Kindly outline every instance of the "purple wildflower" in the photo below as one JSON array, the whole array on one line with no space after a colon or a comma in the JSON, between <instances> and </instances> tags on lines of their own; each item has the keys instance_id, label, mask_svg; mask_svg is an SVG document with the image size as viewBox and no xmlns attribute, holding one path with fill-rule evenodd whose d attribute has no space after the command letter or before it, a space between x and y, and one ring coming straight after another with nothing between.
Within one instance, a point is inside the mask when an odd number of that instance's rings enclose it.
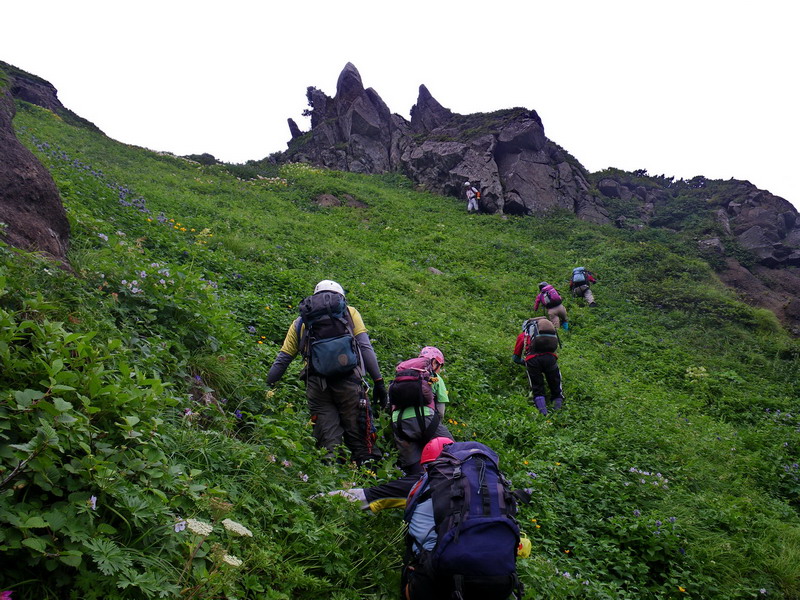
<instances>
[{"instance_id":1,"label":"purple wildflower","mask_svg":"<svg viewBox=\"0 0 800 600\"><path fill-rule=\"evenodd\" d=\"M92 495L87 502L89 506L90 506L92 510L96 510L97 497L93 495Z\"/></svg>"},{"instance_id":2,"label":"purple wildflower","mask_svg":"<svg viewBox=\"0 0 800 600\"><path fill-rule=\"evenodd\" d=\"M636 508L633 512L633 514L635 517L639 517L641 514L641 512L637 509Z\"/></svg>"},{"instance_id":3,"label":"purple wildflower","mask_svg":"<svg viewBox=\"0 0 800 600\"><path fill-rule=\"evenodd\" d=\"M253 325L247 327L248 333L255 334L257 330L256 329Z\"/></svg>"},{"instance_id":4,"label":"purple wildflower","mask_svg":"<svg viewBox=\"0 0 800 600\"><path fill-rule=\"evenodd\" d=\"M240 410L238 409L237 408L234 412L234 414L237 419L242 419L242 414Z\"/></svg>"},{"instance_id":5,"label":"purple wildflower","mask_svg":"<svg viewBox=\"0 0 800 600\"><path fill-rule=\"evenodd\" d=\"M537 477L537 474L534 472L528 472L528 476L534 479L538 478Z\"/></svg>"},{"instance_id":6,"label":"purple wildflower","mask_svg":"<svg viewBox=\"0 0 800 600\"><path fill-rule=\"evenodd\" d=\"M186 529L187 524L185 520L180 520L174 524L174 531L176 532L180 532Z\"/></svg>"}]
</instances>

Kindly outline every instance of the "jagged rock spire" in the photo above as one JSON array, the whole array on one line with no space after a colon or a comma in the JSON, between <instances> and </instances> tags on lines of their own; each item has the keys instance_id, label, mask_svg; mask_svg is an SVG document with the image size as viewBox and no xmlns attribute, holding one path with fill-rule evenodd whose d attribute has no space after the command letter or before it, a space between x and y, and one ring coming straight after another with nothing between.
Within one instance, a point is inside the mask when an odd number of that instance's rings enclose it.
<instances>
[{"instance_id":1,"label":"jagged rock spire","mask_svg":"<svg viewBox=\"0 0 800 600\"><path fill-rule=\"evenodd\" d=\"M441 105L430 93L424 84L419 86L419 92L417 102L411 109L411 128L416 133L428 132L447 123L452 118L453 112Z\"/></svg>"}]
</instances>

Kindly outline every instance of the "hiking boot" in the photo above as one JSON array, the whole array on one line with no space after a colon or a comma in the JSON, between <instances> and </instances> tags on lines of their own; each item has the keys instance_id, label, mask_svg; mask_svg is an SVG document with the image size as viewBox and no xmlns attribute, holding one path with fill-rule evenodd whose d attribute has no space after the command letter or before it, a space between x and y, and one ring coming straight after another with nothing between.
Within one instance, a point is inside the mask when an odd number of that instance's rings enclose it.
<instances>
[{"instance_id":1,"label":"hiking boot","mask_svg":"<svg viewBox=\"0 0 800 600\"><path fill-rule=\"evenodd\" d=\"M548 414L545 397L539 396L534 398L534 404L541 414L546 415Z\"/></svg>"},{"instance_id":2,"label":"hiking boot","mask_svg":"<svg viewBox=\"0 0 800 600\"><path fill-rule=\"evenodd\" d=\"M559 410L562 408L563 400L564 399L560 397L556 397L558 398L553 399L553 409L554 411Z\"/></svg>"},{"instance_id":3,"label":"hiking boot","mask_svg":"<svg viewBox=\"0 0 800 600\"><path fill-rule=\"evenodd\" d=\"M597 306L596 302L589 303L588 307L595 307Z\"/></svg>"}]
</instances>

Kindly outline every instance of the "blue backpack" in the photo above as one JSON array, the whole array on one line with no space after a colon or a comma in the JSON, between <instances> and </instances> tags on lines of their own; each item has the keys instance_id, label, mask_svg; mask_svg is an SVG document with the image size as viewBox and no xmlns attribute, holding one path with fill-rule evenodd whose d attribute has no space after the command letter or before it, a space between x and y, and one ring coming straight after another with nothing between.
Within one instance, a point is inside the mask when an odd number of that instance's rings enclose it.
<instances>
[{"instance_id":1,"label":"blue backpack","mask_svg":"<svg viewBox=\"0 0 800 600\"><path fill-rule=\"evenodd\" d=\"M449 579L455 592L462 592L462 597L470 598L469 590L479 591L482 600L495 598L504 600L512 593L522 598L522 586L516 574L516 554L520 539L520 530L515 518L517 506L509 483L499 470L497 453L479 442L455 442L445 447L437 459L427 465L426 472L409 495L405 515L406 522L411 523L414 512L419 503L432 499L437 544L427 555L421 548L419 554L425 555L426 566L437 580Z\"/></svg>"},{"instance_id":2,"label":"blue backpack","mask_svg":"<svg viewBox=\"0 0 800 600\"><path fill-rule=\"evenodd\" d=\"M585 267L578 267L573 269L571 281L574 287L575 286L583 285L588 283L588 279Z\"/></svg>"},{"instance_id":3,"label":"blue backpack","mask_svg":"<svg viewBox=\"0 0 800 600\"><path fill-rule=\"evenodd\" d=\"M305 325L305 331L299 342L301 352L308 361L310 373L328 377L342 376L352 372L359 364L359 355L356 341L352 331L352 322L345 298L341 294L330 291L323 291L307 297L299 304L300 319L296 321L296 329L299 336L302 325Z\"/></svg>"}]
</instances>

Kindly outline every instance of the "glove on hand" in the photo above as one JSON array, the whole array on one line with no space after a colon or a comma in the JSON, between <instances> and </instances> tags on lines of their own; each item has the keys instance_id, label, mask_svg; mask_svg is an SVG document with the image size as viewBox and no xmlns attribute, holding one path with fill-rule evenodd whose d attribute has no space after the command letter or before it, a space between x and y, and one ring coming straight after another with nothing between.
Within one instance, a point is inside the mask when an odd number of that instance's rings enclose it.
<instances>
[{"instance_id":1,"label":"glove on hand","mask_svg":"<svg viewBox=\"0 0 800 600\"><path fill-rule=\"evenodd\" d=\"M525 361L521 357L517 355L513 355L512 359L514 363L522 365L526 364L525 363Z\"/></svg>"},{"instance_id":2,"label":"glove on hand","mask_svg":"<svg viewBox=\"0 0 800 600\"><path fill-rule=\"evenodd\" d=\"M373 388L372 399L373 405L380 407L384 407L386 402L387 397L386 388L383 379L380 379L373 382Z\"/></svg>"}]
</instances>

